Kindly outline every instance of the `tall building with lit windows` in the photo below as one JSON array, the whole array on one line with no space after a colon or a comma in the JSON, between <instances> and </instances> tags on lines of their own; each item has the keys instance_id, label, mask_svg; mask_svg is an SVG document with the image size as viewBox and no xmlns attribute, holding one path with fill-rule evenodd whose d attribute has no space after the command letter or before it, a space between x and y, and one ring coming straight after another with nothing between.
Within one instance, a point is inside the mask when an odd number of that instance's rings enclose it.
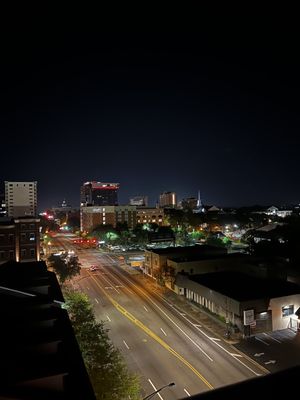
<instances>
[{"instance_id":1,"label":"tall building with lit windows","mask_svg":"<svg viewBox=\"0 0 300 400\"><path fill-rule=\"evenodd\" d=\"M81 206L114 206L118 205L118 195L119 183L107 183L92 181L84 183L81 187Z\"/></svg>"},{"instance_id":2,"label":"tall building with lit windows","mask_svg":"<svg viewBox=\"0 0 300 400\"><path fill-rule=\"evenodd\" d=\"M159 197L159 206L163 208L165 207L169 207L174 208L177 206L177 196L175 192L163 192Z\"/></svg>"},{"instance_id":3,"label":"tall building with lit windows","mask_svg":"<svg viewBox=\"0 0 300 400\"><path fill-rule=\"evenodd\" d=\"M29 182L15 182L5 181L5 202L7 209L7 216L15 218L19 217L28 216L33 216L37 215L37 181Z\"/></svg>"}]
</instances>

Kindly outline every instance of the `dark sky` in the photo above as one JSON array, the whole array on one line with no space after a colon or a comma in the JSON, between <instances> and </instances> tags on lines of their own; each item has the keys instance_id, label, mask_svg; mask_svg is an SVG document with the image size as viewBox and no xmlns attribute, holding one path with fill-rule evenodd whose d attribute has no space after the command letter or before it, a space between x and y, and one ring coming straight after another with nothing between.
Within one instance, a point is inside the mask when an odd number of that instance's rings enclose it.
<instances>
[{"instance_id":1,"label":"dark sky","mask_svg":"<svg viewBox=\"0 0 300 400\"><path fill-rule=\"evenodd\" d=\"M1 104L0 115L1 147L0 168L2 180L37 180L39 208L50 207L65 199L73 205L78 205L80 185L87 180L120 182L120 202L126 204L131 195L146 194L153 205L161 191L176 191L179 198L197 195L200 188L204 203L225 206L262 204L298 203L300 199L299 176L299 108L300 70L296 32L286 30L254 35L251 31L244 37L238 32L227 37L221 31L213 36L210 32L132 34L89 31L85 30L63 33L18 32L1 37Z\"/></svg>"}]
</instances>

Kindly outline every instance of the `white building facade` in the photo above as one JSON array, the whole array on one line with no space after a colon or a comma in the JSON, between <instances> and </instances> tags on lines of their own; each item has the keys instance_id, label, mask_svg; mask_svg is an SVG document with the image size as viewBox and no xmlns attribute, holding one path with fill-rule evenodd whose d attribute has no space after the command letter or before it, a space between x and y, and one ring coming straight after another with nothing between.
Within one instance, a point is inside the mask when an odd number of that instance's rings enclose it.
<instances>
[{"instance_id":1,"label":"white building facade","mask_svg":"<svg viewBox=\"0 0 300 400\"><path fill-rule=\"evenodd\" d=\"M8 217L16 218L24 216L33 216L37 215L37 181L27 182L15 182L5 181L5 201L7 209L7 213Z\"/></svg>"}]
</instances>

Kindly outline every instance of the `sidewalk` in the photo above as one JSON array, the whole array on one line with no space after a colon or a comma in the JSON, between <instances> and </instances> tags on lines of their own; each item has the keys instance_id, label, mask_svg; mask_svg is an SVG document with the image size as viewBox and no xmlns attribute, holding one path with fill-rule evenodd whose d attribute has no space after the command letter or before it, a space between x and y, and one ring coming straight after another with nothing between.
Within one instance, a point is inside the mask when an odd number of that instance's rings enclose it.
<instances>
[{"instance_id":1,"label":"sidewalk","mask_svg":"<svg viewBox=\"0 0 300 400\"><path fill-rule=\"evenodd\" d=\"M149 291L158 293L175 306L198 321L200 325L209 330L213 333L213 335L223 339L225 341L230 344L234 344L239 342L242 338L242 333L231 333L230 339L225 338L226 328L226 324L219 320L215 317L207 312L196 305L192 303L183 296L178 295L167 288L159 285L151 278L145 275L131 267L125 264L121 265L121 267L126 270L129 274L134 275L135 279L140 281L142 286L146 286Z\"/></svg>"}]
</instances>

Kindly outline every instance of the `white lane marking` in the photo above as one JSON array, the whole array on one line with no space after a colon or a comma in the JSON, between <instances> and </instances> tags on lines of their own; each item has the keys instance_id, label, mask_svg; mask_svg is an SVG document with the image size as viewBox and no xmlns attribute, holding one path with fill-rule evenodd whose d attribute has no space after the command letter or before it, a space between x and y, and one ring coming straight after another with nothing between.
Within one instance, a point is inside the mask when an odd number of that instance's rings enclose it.
<instances>
[{"instance_id":1,"label":"white lane marking","mask_svg":"<svg viewBox=\"0 0 300 400\"><path fill-rule=\"evenodd\" d=\"M112 291L112 287L110 286L106 286L105 289L111 289Z\"/></svg>"},{"instance_id":2,"label":"white lane marking","mask_svg":"<svg viewBox=\"0 0 300 400\"><path fill-rule=\"evenodd\" d=\"M124 339L123 342L127 349L129 349L129 347L125 341Z\"/></svg>"},{"instance_id":3,"label":"white lane marking","mask_svg":"<svg viewBox=\"0 0 300 400\"><path fill-rule=\"evenodd\" d=\"M184 316L183 318L192 325L205 336L209 339L225 352L231 356L238 362L253 373L253 374L257 376L261 376L262 374L256 372L251 368L239 359L239 358L232 356L232 354L226 349L216 341L210 339L210 337L204 332L200 329L194 324L186 317ZM158 294L157 293L158 298L159 296L161 300L168 304L169 304L163 297ZM174 309L175 311L180 314L180 310L179 312L175 307Z\"/></svg>"},{"instance_id":4,"label":"white lane marking","mask_svg":"<svg viewBox=\"0 0 300 400\"><path fill-rule=\"evenodd\" d=\"M260 353L255 353L254 356L256 357L260 357L266 353L262 352Z\"/></svg>"},{"instance_id":5,"label":"white lane marking","mask_svg":"<svg viewBox=\"0 0 300 400\"><path fill-rule=\"evenodd\" d=\"M167 336L166 332L161 328L160 328L164 335Z\"/></svg>"},{"instance_id":6,"label":"white lane marking","mask_svg":"<svg viewBox=\"0 0 300 400\"><path fill-rule=\"evenodd\" d=\"M263 343L268 346L270 345L270 344L259 338L255 336L255 339Z\"/></svg>"},{"instance_id":7,"label":"white lane marking","mask_svg":"<svg viewBox=\"0 0 300 400\"><path fill-rule=\"evenodd\" d=\"M120 288L124 287L124 285L115 285L116 288Z\"/></svg>"},{"instance_id":8,"label":"white lane marking","mask_svg":"<svg viewBox=\"0 0 300 400\"><path fill-rule=\"evenodd\" d=\"M182 316L185 316L187 314L180 312L181 317Z\"/></svg>"},{"instance_id":9,"label":"white lane marking","mask_svg":"<svg viewBox=\"0 0 300 400\"><path fill-rule=\"evenodd\" d=\"M231 353L230 354L234 357L243 357L241 354Z\"/></svg>"},{"instance_id":10,"label":"white lane marking","mask_svg":"<svg viewBox=\"0 0 300 400\"><path fill-rule=\"evenodd\" d=\"M200 327L203 327L199 324L192 324L196 327L202 328Z\"/></svg>"},{"instance_id":11,"label":"white lane marking","mask_svg":"<svg viewBox=\"0 0 300 400\"><path fill-rule=\"evenodd\" d=\"M281 341L275 338L270 335L266 334L268 333L263 333L264 335L279 343L283 343Z\"/></svg>"},{"instance_id":12,"label":"white lane marking","mask_svg":"<svg viewBox=\"0 0 300 400\"><path fill-rule=\"evenodd\" d=\"M107 318L110 323L111 321L111 320L109 316L107 314Z\"/></svg>"},{"instance_id":13,"label":"white lane marking","mask_svg":"<svg viewBox=\"0 0 300 400\"><path fill-rule=\"evenodd\" d=\"M157 392L157 389L153 383L152 382L150 378L148 380L155 392L156 390ZM157 394L161 400L163 400L162 395L161 397L160 393L157 393Z\"/></svg>"},{"instance_id":14,"label":"white lane marking","mask_svg":"<svg viewBox=\"0 0 300 400\"><path fill-rule=\"evenodd\" d=\"M110 259L110 261L114 263L115 265L116 262L112 257L107 254L105 254L106 257Z\"/></svg>"},{"instance_id":15,"label":"white lane marking","mask_svg":"<svg viewBox=\"0 0 300 400\"><path fill-rule=\"evenodd\" d=\"M119 294L120 294L119 290L114 287L113 285L114 285L111 281L106 278L103 277L104 280L110 285L110 289L116 290L115 291ZM106 286L105 288L107 288Z\"/></svg>"},{"instance_id":16,"label":"white lane marking","mask_svg":"<svg viewBox=\"0 0 300 400\"><path fill-rule=\"evenodd\" d=\"M231 356L237 361L253 373L254 375L259 376L262 374L257 373L251 368L243 362L237 357L236 357L220 344L217 342L210 339L210 338L205 332L198 328L195 328L198 330L206 337L212 341L216 345L224 351L229 355Z\"/></svg>"},{"instance_id":17,"label":"white lane marking","mask_svg":"<svg viewBox=\"0 0 300 400\"><path fill-rule=\"evenodd\" d=\"M211 337L210 339L213 341L221 341L221 339L219 338L215 338Z\"/></svg>"},{"instance_id":18,"label":"white lane marking","mask_svg":"<svg viewBox=\"0 0 300 400\"><path fill-rule=\"evenodd\" d=\"M95 298L96 303L99 304L99 300L98 302L97 298Z\"/></svg>"},{"instance_id":19,"label":"white lane marking","mask_svg":"<svg viewBox=\"0 0 300 400\"><path fill-rule=\"evenodd\" d=\"M144 308L148 313L148 310L145 305Z\"/></svg>"},{"instance_id":20,"label":"white lane marking","mask_svg":"<svg viewBox=\"0 0 300 400\"><path fill-rule=\"evenodd\" d=\"M187 389L184 388L184 392L190 397L191 396L189 392L188 393Z\"/></svg>"},{"instance_id":21,"label":"white lane marking","mask_svg":"<svg viewBox=\"0 0 300 400\"><path fill-rule=\"evenodd\" d=\"M119 279L117 279L115 275L114 275L109 272L106 274L112 275L115 280L122 285L118 286L115 287L124 287L123 282ZM129 289L130 288L125 287L125 290L129 291L132 295L133 294L135 293ZM131 283L129 280L128 282L131 284Z\"/></svg>"},{"instance_id":22,"label":"white lane marking","mask_svg":"<svg viewBox=\"0 0 300 400\"><path fill-rule=\"evenodd\" d=\"M160 310L161 313L175 325L177 329L181 332L206 356L209 360L213 362L213 360L197 343L174 321L172 319L159 305L155 302L142 290L136 285L130 281L130 280L123 276L124 279L131 284L151 302L156 308ZM191 323L184 315L183 318L187 319L189 323Z\"/></svg>"}]
</instances>

